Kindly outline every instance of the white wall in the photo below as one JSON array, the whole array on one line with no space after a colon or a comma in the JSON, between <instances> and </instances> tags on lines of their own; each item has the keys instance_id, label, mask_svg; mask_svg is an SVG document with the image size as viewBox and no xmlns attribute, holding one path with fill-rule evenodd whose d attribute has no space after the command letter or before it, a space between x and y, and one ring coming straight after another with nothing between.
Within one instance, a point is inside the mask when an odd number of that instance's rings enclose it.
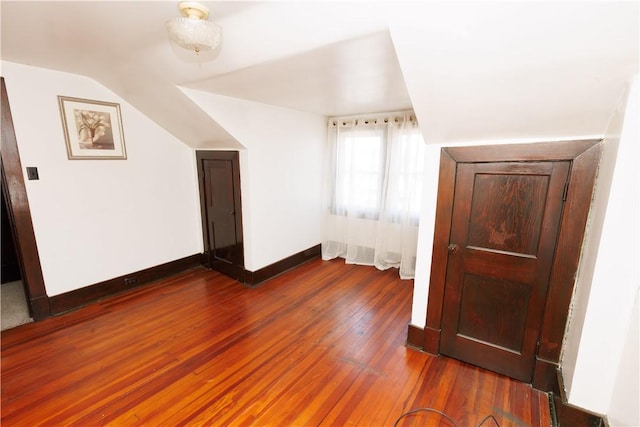
<instances>
[{"instance_id":1,"label":"white wall","mask_svg":"<svg viewBox=\"0 0 640 427\"><path fill-rule=\"evenodd\" d=\"M640 374L638 365L640 360L640 345L639 341L640 335L639 294L636 292L635 302L630 320L622 355L618 368L609 407L608 415L608 419L610 427L635 426L640 426L640 408L638 404L640 400Z\"/></svg>"},{"instance_id":2,"label":"white wall","mask_svg":"<svg viewBox=\"0 0 640 427\"><path fill-rule=\"evenodd\" d=\"M638 325L631 325L633 308L640 284L640 273L637 266L640 255L640 224L640 204L638 159L640 155L640 143L638 97L638 83L637 75L628 92L613 115L606 133L605 146L594 196L593 204L576 283L571 320L565 341L562 363L566 389L570 403L603 414L608 414L612 400L627 398L635 392L635 407L626 409L635 413L635 425L640 425L637 412L638 392L638 359L630 371L620 373L619 369L628 336ZM625 419L624 414L611 414Z\"/></svg>"},{"instance_id":3,"label":"white wall","mask_svg":"<svg viewBox=\"0 0 640 427\"><path fill-rule=\"evenodd\" d=\"M2 71L6 84L22 166L34 166L38 168L40 180L25 181L47 294L52 296L201 252L199 200L191 149L186 146L103 86L86 77L2 61ZM59 95L120 103L127 155L127 160L68 160L57 99Z\"/></svg>"},{"instance_id":4,"label":"white wall","mask_svg":"<svg viewBox=\"0 0 640 427\"><path fill-rule=\"evenodd\" d=\"M426 317L432 255L437 196L440 154L442 146L428 143L425 148L425 156L423 189L420 222L418 233L417 259L414 283L411 323L423 329L426 323Z\"/></svg>"},{"instance_id":5,"label":"white wall","mask_svg":"<svg viewBox=\"0 0 640 427\"><path fill-rule=\"evenodd\" d=\"M245 269L254 271L318 244L321 240L321 211L322 161L327 132L326 118L322 116L254 102L183 88L185 93L246 148L241 153L241 183L245 248Z\"/></svg>"}]
</instances>

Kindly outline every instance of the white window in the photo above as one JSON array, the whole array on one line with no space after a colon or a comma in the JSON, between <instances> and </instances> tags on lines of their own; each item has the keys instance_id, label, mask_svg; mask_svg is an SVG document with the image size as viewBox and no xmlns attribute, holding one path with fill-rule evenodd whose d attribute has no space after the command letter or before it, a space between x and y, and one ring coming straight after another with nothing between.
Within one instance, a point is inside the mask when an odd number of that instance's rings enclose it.
<instances>
[{"instance_id":1,"label":"white window","mask_svg":"<svg viewBox=\"0 0 640 427\"><path fill-rule=\"evenodd\" d=\"M384 177L385 147L384 135L381 129L367 129L363 132L341 133L337 141L336 161L335 196L335 210L337 214L344 215L348 214L369 217L377 217L380 209L381 195Z\"/></svg>"},{"instance_id":2,"label":"white window","mask_svg":"<svg viewBox=\"0 0 640 427\"><path fill-rule=\"evenodd\" d=\"M398 222L407 215L416 223L419 216L423 171L424 143L418 127L407 128L400 132L385 125L349 129L345 131L336 132L335 167L333 207L333 213L339 215L347 215L372 219L383 219Z\"/></svg>"},{"instance_id":3,"label":"white window","mask_svg":"<svg viewBox=\"0 0 640 427\"><path fill-rule=\"evenodd\" d=\"M425 151L424 143L413 112L409 111L362 119L330 119L328 130L328 149L325 167L325 182L323 200L324 210L322 248L323 259L342 257L349 263L373 265L380 269L394 267L399 268L401 278L413 278L415 272L419 215Z\"/></svg>"}]
</instances>

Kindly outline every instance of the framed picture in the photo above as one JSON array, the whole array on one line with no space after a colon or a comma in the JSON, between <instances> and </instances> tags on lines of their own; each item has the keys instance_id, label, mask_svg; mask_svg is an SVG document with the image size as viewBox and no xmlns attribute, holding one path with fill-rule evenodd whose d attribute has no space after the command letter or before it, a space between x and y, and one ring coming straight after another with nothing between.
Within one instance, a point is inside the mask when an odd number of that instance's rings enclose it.
<instances>
[{"instance_id":1,"label":"framed picture","mask_svg":"<svg viewBox=\"0 0 640 427\"><path fill-rule=\"evenodd\" d=\"M126 159L126 152L119 104L70 97L58 96L60 110L66 144L68 159Z\"/></svg>"}]
</instances>

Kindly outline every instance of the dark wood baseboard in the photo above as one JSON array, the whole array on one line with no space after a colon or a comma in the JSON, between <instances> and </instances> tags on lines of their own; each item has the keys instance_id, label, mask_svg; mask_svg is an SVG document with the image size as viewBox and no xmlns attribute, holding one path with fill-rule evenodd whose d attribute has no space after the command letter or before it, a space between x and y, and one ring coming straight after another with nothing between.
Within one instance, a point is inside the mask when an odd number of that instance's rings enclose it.
<instances>
[{"instance_id":1,"label":"dark wood baseboard","mask_svg":"<svg viewBox=\"0 0 640 427\"><path fill-rule=\"evenodd\" d=\"M249 271L245 271L245 283L250 286L255 286L284 272L321 255L321 245L319 244L310 248L295 254L262 268L253 272Z\"/></svg>"},{"instance_id":2,"label":"dark wood baseboard","mask_svg":"<svg viewBox=\"0 0 640 427\"><path fill-rule=\"evenodd\" d=\"M190 256L163 264L135 272L68 292L50 297L49 302L52 315L60 314L78 308L96 300L140 286L146 283L166 277L197 266L201 265L201 254L195 254Z\"/></svg>"},{"instance_id":3,"label":"dark wood baseboard","mask_svg":"<svg viewBox=\"0 0 640 427\"><path fill-rule=\"evenodd\" d=\"M407 345L414 347L422 351L424 347L424 332L423 328L421 328L412 324L408 324L407 341Z\"/></svg>"},{"instance_id":4,"label":"dark wood baseboard","mask_svg":"<svg viewBox=\"0 0 640 427\"><path fill-rule=\"evenodd\" d=\"M558 373L559 365L554 362L542 359L536 357L532 381L532 386L540 391L551 392L555 394L560 394L560 389L558 379Z\"/></svg>"},{"instance_id":5,"label":"dark wood baseboard","mask_svg":"<svg viewBox=\"0 0 640 427\"><path fill-rule=\"evenodd\" d=\"M434 329L426 326L424 330L424 351L434 355L440 355L439 348L441 329Z\"/></svg>"},{"instance_id":6,"label":"dark wood baseboard","mask_svg":"<svg viewBox=\"0 0 640 427\"><path fill-rule=\"evenodd\" d=\"M570 404L568 402L566 397L564 383L561 370L558 367L555 371L555 379L552 391L547 392L548 396L553 426L566 427L580 427L584 426L591 427L605 427L607 424L602 416Z\"/></svg>"},{"instance_id":7,"label":"dark wood baseboard","mask_svg":"<svg viewBox=\"0 0 640 427\"><path fill-rule=\"evenodd\" d=\"M549 391L548 395L551 417L553 426L566 427L604 427L607 425L602 417L577 407L571 405L564 401L562 397Z\"/></svg>"},{"instance_id":8,"label":"dark wood baseboard","mask_svg":"<svg viewBox=\"0 0 640 427\"><path fill-rule=\"evenodd\" d=\"M433 355L439 355L439 351L440 331L426 326L422 328L409 323L408 327L407 340L407 344Z\"/></svg>"},{"instance_id":9,"label":"dark wood baseboard","mask_svg":"<svg viewBox=\"0 0 640 427\"><path fill-rule=\"evenodd\" d=\"M50 300L48 296L44 295L45 296L41 296L29 299L29 305L31 309L31 315L35 321L42 320L50 317L52 313L50 309Z\"/></svg>"}]
</instances>

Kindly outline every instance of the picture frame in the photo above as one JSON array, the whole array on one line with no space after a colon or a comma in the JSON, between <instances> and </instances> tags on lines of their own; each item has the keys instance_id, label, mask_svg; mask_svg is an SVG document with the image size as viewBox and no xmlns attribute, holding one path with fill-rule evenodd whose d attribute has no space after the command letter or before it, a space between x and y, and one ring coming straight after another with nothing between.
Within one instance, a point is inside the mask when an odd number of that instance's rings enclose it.
<instances>
[{"instance_id":1,"label":"picture frame","mask_svg":"<svg viewBox=\"0 0 640 427\"><path fill-rule=\"evenodd\" d=\"M114 103L62 96L58 96L58 100L66 145L68 160L103 160L126 159L126 150L119 103Z\"/></svg>"}]
</instances>

